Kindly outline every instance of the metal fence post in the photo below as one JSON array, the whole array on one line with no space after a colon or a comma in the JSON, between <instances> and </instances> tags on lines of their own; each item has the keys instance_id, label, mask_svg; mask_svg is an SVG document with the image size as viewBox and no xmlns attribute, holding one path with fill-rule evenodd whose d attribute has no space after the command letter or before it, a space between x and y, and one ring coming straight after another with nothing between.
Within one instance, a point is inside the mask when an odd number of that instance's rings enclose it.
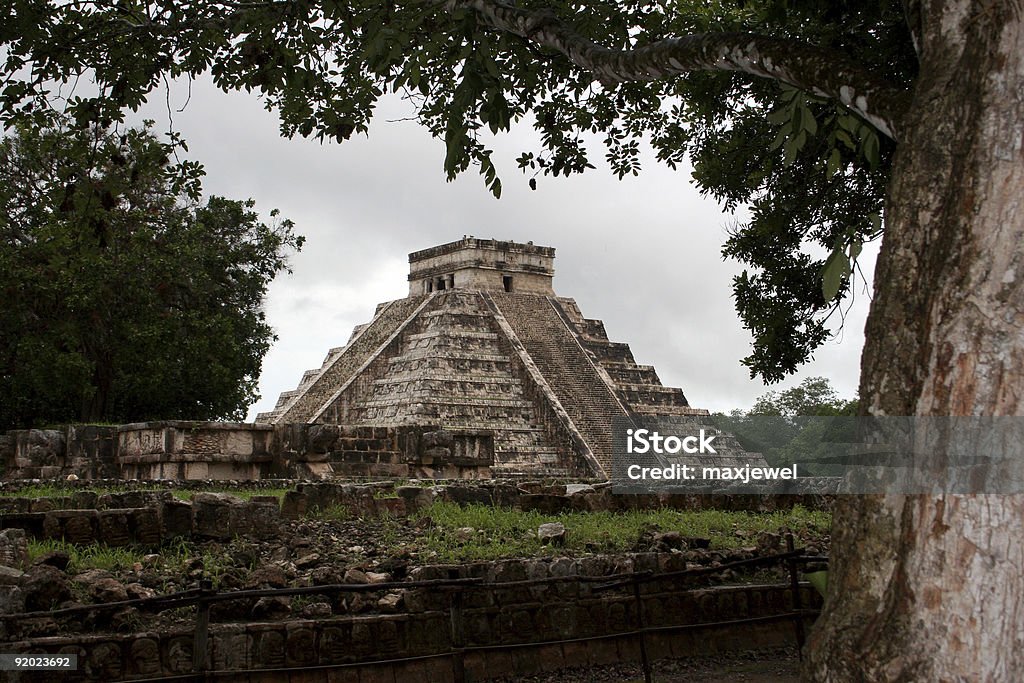
<instances>
[{"instance_id":1,"label":"metal fence post","mask_svg":"<svg viewBox=\"0 0 1024 683\"><path fill-rule=\"evenodd\" d=\"M197 603L197 610L193 643L193 671L197 673L208 671L208 642L210 607L211 602L203 597L216 593L213 589L211 580L204 578L199 581L200 597Z\"/></svg>"},{"instance_id":2,"label":"metal fence post","mask_svg":"<svg viewBox=\"0 0 1024 683\"><path fill-rule=\"evenodd\" d=\"M462 608L463 597L461 588L457 588L451 593L450 604L450 628L453 676L455 683L465 683L466 678L465 673L464 650L463 651L464 639Z\"/></svg>"},{"instance_id":3,"label":"metal fence post","mask_svg":"<svg viewBox=\"0 0 1024 683\"><path fill-rule=\"evenodd\" d=\"M637 615L639 635L639 642L645 683L653 683L653 675L652 668L647 648L645 613L641 596L639 579L635 573L632 577L632 587L637 611Z\"/></svg>"},{"instance_id":4,"label":"metal fence post","mask_svg":"<svg viewBox=\"0 0 1024 683\"><path fill-rule=\"evenodd\" d=\"M788 561L792 594L793 609L797 613L795 619L795 628L800 662L803 658L803 649L805 642L805 637L802 608L802 601L800 593L798 570L798 563L795 557L791 556ZM787 533L786 540L787 552L793 553L795 547L792 533Z\"/></svg>"}]
</instances>

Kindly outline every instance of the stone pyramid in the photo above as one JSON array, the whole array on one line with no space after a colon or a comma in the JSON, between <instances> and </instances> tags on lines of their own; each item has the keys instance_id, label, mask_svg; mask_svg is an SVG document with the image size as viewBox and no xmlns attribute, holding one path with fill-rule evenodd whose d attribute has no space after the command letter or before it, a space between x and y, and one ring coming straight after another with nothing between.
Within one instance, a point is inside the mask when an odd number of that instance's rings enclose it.
<instances>
[{"instance_id":1,"label":"stone pyramid","mask_svg":"<svg viewBox=\"0 0 1024 683\"><path fill-rule=\"evenodd\" d=\"M409 297L378 305L372 321L356 328L345 346L331 349L320 368L306 372L295 390L282 393L273 412L259 414L257 422L286 423L318 423L388 427L419 425L452 430L491 430L494 441L493 476L606 477L611 469L613 419L655 415L702 416L708 411L690 407L681 389L662 386L653 366L637 364L627 344L608 340L602 321L584 317L573 299L556 296L552 287L554 249L535 244L467 238L410 254Z\"/></svg>"}]
</instances>

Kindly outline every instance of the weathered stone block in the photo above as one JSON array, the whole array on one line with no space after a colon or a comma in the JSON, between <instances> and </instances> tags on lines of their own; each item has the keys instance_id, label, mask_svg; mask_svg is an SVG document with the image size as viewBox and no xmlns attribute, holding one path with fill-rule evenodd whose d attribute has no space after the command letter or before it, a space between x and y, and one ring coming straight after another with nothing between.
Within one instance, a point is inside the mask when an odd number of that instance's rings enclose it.
<instances>
[{"instance_id":1,"label":"weathered stone block","mask_svg":"<svg viewBox=\"0 0 1024 683\"><path fill-rule=\"evenodd\" d=\"M98 517L98 539L105 544L112 546L124 546L130 544L133 540L128 520L132 511L121 509L99 510Z\"/></svg>"},{"instance_id":2,"label":"weathered stone block","mask_svg":"<svg viewBox=\"0 0 1024 683\"><path fill-rule=\"evenodd\" d=\"M230 539L239 525L236 510L244 504L242 500L229 494L217 493L198 493L192 499L194 533L200 537L224 540Z\"/></svg>"},{"instance_id":3,"label":"weathered stone block","mask_svg":"<svg viewBox=\"0 0 1024 683\"><path fill-rule=\"evenodd\" d=\"M287 491L284 496L280 514L284 519L297 519L303 517L307 513L309 500L308 496L304 492L296 491Z\"/></svg>"},{"instance_id":4,"label":"weathered stone block","mask_svg":"<svg viewBox=\"0 0 1024 683\"><path fill-rule=\"evenodd\" d=\"M15 568L22 568L26 563L28 556L28 545L27 536L24 530L19 528L11 528L0 531L0 565Z\"/></svg>"},{"instance_id":5,"label":"weathered stone block","mask_svg":"<svg viewBox=\"0 0 1024 683\"><path fill-rule=\"evenodd\" d=\"M28 572L21 586L24 596L26 610L31 611L49 610L61 602L70 599L71 595L65 574L54 567L46 565L32 567Z\"/></svg>"},{"instance_id":6,"label":"weathered stone block","mask_svg":"<svg viewBox=\"0 0 1024 683\"><path fill-rule=\"evenodd\" d=\"M58 540L63 539L69 542L82 545L91 543L97 540L97 522L98 514L96 510L64 510L45 513L43 525L44 537Z\"/></svg>"},{"instance_id":7,"label":"weathered stone block","mask_svg":"<svg viewBox=\"0 0 1024 683\"><path fill-rule=\"evenodd\" d=\"M162 652L164 660L163 664L165 672L174 673L190 673L193 669L193 639L192 634L186 635L173 635L164 640L164 647Z\"/></svg>"},{"instance_id":8,"label":"weathered stone block","mask_svg":"<svg viewBox=\"0 0 1024 683\"><path fill-rule=\"evenodd\" d=\"M190 535L193 528L193 508L191 502L170 498L162 501L160 511L161 534L163 538L170 538Z\"/></svg>"},{"instance_id":9,"label":"weathered stone block","mask_svg":"<svg viewBox=\"0 0 1024 683\"><path fill-rule=\"evenodd\" d=\"M131 534L135 542L146 545L158 545L161 541L161 526L158 511L154 506L131 510L128 520Z\"/></svg>"},{"instance_id":10,"label":"weathered stone block","mask_svg":"<svg viewBox=\"0 0 1024 683\"><path fill-rule=\"evenodd\" d=\"M98 494L93 491L75 491L70 497L70 507L77 509L96 509L98 506Z\"/></svg>"},{"instance_id":11,"label":"weathered stone block","mask_svg":"<svg viewBox=\"0 0 1024 683\"><path fill-rule=\"evenodd\" d=\"M288 624L286 631L285 658L286 665L290 667L309 666L317 663L317 643L316 632L312 627L312 623L299 623Z\"/></svg>"},{"instance_id":12,"label":"weathered stone block","mask_svg":"<svg viewBox=\"0 0 1024 683\"><path fill-rule=\"evenodd\" d=\"M224 624L216 627L211 633L211 658L212 668L216 670L228 670L245 669L251 667L252 638L245 630L244 624Z\"/></svg>"},{"instance_id":13,"label":"weathered stone block","mask_svg":"<svg viewBox=\"0 0 1024 683\"><path fill-rule=\"evenodd\" d=\"M93 643L87 649L87 654L84 660L79 659L79 668L94 680L115 680L123 677L125 660L121 642L111 640Z\"/></svg>"},{"instance_id":14,"label":"weathered stone block","mask_svg":"<svg viewBox=\"0 0 1024 683\"><path fill-rule=\"evenodd\" d=\"M259 668L284 668L286 659L286 635L284 627L266 624L255 624L250 626L250 632L253 638L254 648L253 662Z\"/></svg>"},{"instance_id":15,"label":"weathered stone block","mask_svg":"<svg viewBox=\"0 0 1024 683\"><path fill-rule=\"evenodd\" d=\"M60 507L54 499L50 498L37 498L31 500L29 504L29 511L37 513L50 511L60 509Z\"/></svg>"},{"instance_id":16,"label":"weathered stone block","mask_svg":"<svg viewBox=\"0 0 1024 683\"><path fill-rule=\"evenodd\" d=\"M444 487L440 493L439 497L443 500L457 503L461 505L474 504L489 505L493 505L493 499L489 490L484 488L474 487L462 485Z\"/></svg>"},{"instance_id":17,"label":"weathered stone block","mask_svg":"<svg viewBox=\"0 0 1024 683\"><path fill-rule=\"evenodd\" d=\"M263 502L252 500L238 512L249 519L248 525L251 535L258 538L270 538L278 533L281 514L278 504L276 500Z\"/></svg>"}]
</instances>

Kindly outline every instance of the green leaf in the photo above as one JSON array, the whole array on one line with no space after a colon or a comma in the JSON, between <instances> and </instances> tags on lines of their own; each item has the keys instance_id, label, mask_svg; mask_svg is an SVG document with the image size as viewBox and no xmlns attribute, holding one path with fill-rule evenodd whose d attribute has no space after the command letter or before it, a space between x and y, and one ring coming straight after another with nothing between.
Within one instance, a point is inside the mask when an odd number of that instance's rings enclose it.
<instances>
[{"instance_id":1,"label":"green leaf","mask_svg":"<svg viewBox=\"0 0 1024 683\"><path fill-rule=\"evenodd\" d=\"M805 573L804 577L819 593L822 597L826 596L828 581L828 570L819 571L807 573Z\"/></svg>"},{"instance_id":2,"label":"green leaf","mask_svg":"<svg viewBox=\"0 0 1024 683\"><path fill-rule=\"evenodd\" d=\"M867 217L873 229L873 231L877 233L881 230L881 215L877 212L871 212Z\"/></svg>"},{"instance_id":3,"label":"green leaf","mask_svg":"<svg viewBox=\"0 0 1024 683\"><path fill-rule=\"evenodd\" d=\"M873 130L868 129L863 140L863 153L865 158L872 168L876 168L880 163L879 150L879 141L877 135Z\"/></svg>"},{"instance_id":4,"label":"green leaf","mask_svg":"<svg viewBox=\"0 0 1024 683\"><path fill-rule=\"evenodd\" d=\"M826 302L832 301L836 296L840 289L844 279L849 274L849 261L843 251L833 251L825 263L822 274L822 292Z\"/></svg>"},{"instance_id":5,"label":"green leaf","mask_svg":"<svg viewBox=\"0 0 1024 683\"><path fill-rule=\"evenodd\" d=\"M791 122L793 118L793 111L791 107L783 107L773 111L767 116L767 120L771 123L778 125L780 125Z\"/></svg>"},{"instance_id":6,"label":"green leaf","mask_svg":"<svg viewBox=\"0 0 1024 683\"><path fill-rule=\"evenodd\" d=\"M851 263L857 262L856 261L862 251L863 247L863 241L856 239L850 242L849 249L849 259Z\"/></svg>"},{"instance_id":7,"label":"green leaf","mask_svg":"<svg viewBox=\"0 0 1024 683\"><path fill-rule=\"evenodd\" d=\"M830 177L835 175L839 170L841 163L841 156L839 150L836 148L832 148L827 163L826 174Z\"/></svg>"},{"instance_id":8,"label":"green leaf","mask_svg":"<svg viewBox=\"0 0 1024 683\"><path fill-rule=\"evenodd\" d=\"M818 128L816 120L809 108L804 107L802 120L803 128L809 135L813 135L817 132Z\"/></svg>"}]
</instances>

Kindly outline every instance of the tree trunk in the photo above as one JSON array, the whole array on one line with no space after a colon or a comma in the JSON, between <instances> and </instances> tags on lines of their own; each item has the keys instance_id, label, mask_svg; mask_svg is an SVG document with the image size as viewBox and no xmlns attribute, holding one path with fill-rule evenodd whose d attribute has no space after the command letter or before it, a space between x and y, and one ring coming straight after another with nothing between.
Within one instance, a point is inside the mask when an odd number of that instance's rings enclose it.
<instances>
[{"instance_id":1,"label":"tree trunk","mask_svg":"<svg viewBox=\"0 0 1024 683\"><path fill-rule=\"evenodd\" d=\"M1024 63L1024 8L1019 0L982 2L936 1L921 4L921 73L896 157L886 205L886 231L875 277L875 293L862 362L861 397L866 410L873 415L1024 415ZM837 505L832 534L833 554L826 608L809 641L805 678L818 681L1024 681L1024 495L885 496L847 496Z\"/></svg>"}]
</instances>

